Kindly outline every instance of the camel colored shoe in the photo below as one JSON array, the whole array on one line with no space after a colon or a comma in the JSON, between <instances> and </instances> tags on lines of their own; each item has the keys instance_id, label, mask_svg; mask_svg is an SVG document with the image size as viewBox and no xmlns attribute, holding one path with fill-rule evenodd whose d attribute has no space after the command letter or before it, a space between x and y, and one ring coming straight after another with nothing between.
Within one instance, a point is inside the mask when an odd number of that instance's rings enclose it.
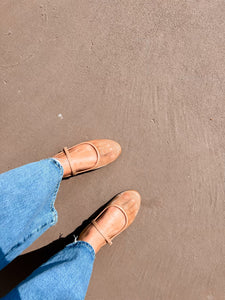
<instances>
[{"instance_id":1,"label":"camel colored shoe","mask_svg":"<svg viewBox=\"0 0 225 300\"><path fill-rule=\"evenodd\" d=\"M129 190L121 193L114 197L109 203L101 212L82 232L79 237L79 239L90 243L94 247L96 254L103 245L107 243L110 245L112 244L112 240L127 228L134 220L139 210L141 201L141 197L138 192L133 190ZM110 208L114 208L114 210L110 212Z\"/></svg>"},{"instance_id":2,"label":"camel colored shoe","mask_svg":"<svg viewBox=\"0 0 225 300\"><path fill-rule=\"evenodd\" d=\"M64 170L64 178L72 176L89 171L98 169L102 167L107 165L117 159L121 152L121 148L119 144L113 140L105 139L100 139L96 140L93 140L81 143L74 146L70 148L64 147L62 152L58 153L53 157L60 161L63 166ZM77 159L77 155L81 157L84 161L86 159L88 164L92 156L93 159L93 152L94 154L94 162L91 167L83 168L85 169L80 170L78 166L79 162L79 158Z\"/></svg>"}]
</instances>

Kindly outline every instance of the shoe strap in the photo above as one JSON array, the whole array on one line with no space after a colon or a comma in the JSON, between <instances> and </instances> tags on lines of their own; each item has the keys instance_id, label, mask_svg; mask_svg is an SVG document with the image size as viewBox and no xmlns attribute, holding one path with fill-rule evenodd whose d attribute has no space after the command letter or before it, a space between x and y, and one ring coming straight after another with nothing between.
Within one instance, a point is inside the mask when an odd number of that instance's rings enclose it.
<instances>
[{"instance_id":1,"label":"shoe strap","mask_svg":"<svg viewBox=\"0 0 225 300\"><path fill-rule=\"evenodd\" d=\"M123 214L125 218L125 223L124 225L117 235L127 227L128 223L128 217L126 211L120 206L116 204L112 204L114 203L110 204L105 208L108 209L110 207L115 207L119 209Z\"/></svg>"},{"instance_id":2,"label":"shoe strap","mask_svg":"<svg viewBox=\"0 0 225 300\"><path fill-rule=\"evenodd\" d=\"M100 214L91 222L99 233L100 233L105 240L109 245L112 245L112 239L119 235L127 226L128 224L128 218L127 214L124 209L120 206L112 203L104 208ZM97 223L96 220L110 207L115 207L119 209L124 215L125 219L125 223L123 227L122 227L120 231L110 238L108 236Z\"/></svg>"},{"instance_id":3,"label":"shoe strap","mask_svg":"<svg viewBox=\"0 0 225 300\"><path fill-rule=\"evenodd\" d=\"M84 170L84 172L92 170L96 168L100 160L100 154L98 149L95 145L90 142L84 142L79 144L76 146L86 144L91 146L95 151L97 156L97 159L95 165L92 167Z\"/></svg>"},{"instance_id":4,"label":"shoe strap","mask_svg":"<svg viewBox=\"0 0 225 300\"><path fill-rule=\"evenodd\" d=\"M112 245L112 241L111 240L108 236L97 223L95 220L91 220L93 221L91 222L96 229L102 236L109 245Z\"/></svg>"},{"instance_id":5,"label":"shoe strap","mask_svg":"<svg viewBox=\"0 0 225 300\"><path fill-rule=\"evenodd\" d=\"M76 169L73 168L74 163L69 151L70 149L69 150L66 146L65 148L64 146L63 151L65 154L67 158L71 171L71 172L73 176L80 173L82 172L77 172ZM82 173L85 172L92 170L96 168L99 162L100 158L100 154L96 146L93 144L89 142L84 142L79 144L78 144L74 147L76 147L80 145L87 144L91 146L95 151L97 155L97 160L94 166L90 168L83 170Z\"/></svg>"},{"instance_id":6,"label":"shoe strap","mask_svg":"<svg viewBox=\"0 0 225 300\"><path fill-rule=\"evenodd\" d=\"M67 147L64 147L63 150L67 158L71 171L72 175L75 175L76 173L76 169L73 168L73 164L72 163L73 161L71 156Z\"/></svg>"}]
</instances>

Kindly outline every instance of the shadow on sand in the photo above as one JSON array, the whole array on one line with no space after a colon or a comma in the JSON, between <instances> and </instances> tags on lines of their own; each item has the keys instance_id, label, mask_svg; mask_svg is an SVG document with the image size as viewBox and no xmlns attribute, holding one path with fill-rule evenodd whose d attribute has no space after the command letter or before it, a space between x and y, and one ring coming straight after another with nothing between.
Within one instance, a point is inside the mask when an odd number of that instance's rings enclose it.
<instances>
[{"instance_id":1,"label":"shadow on sand","mask_svg":"<svg viewBox=\"0 0 225 300\"><path fill-rule=\"evenodd\" d=\"M62 238L62 236L58 239L43 247L26 254L21 255L16 258L2 270L0 272L0 298L7 294L20 283L24 280L35 270L53 256L60 251L65 248L65 246L73 242L74 242L74 237L79 235L84 228L101 212L114 197L113 197L96 211L78 227L71 233L67 236Z\"/></svg>"}]
</instances>

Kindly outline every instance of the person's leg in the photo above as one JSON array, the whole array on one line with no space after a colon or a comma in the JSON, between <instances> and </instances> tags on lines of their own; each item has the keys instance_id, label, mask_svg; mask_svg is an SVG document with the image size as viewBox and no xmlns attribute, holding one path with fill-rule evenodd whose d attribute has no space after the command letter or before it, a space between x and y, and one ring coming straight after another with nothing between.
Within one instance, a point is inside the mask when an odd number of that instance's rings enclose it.
<instances>
[{"instance_id":1,"label":"person's leg","mask_svg":"<svg viewBox=\"0 0 225 300\"><path fill-rule=\"evenodd\" d=\"M85 298L86 293L91 275L95 256L94 249L86 242L79 241L68 245L61 251L54 256L36 270L24 281L3 298L6 300L32 300L30 299L41 300L45 299L48 300L59 300L63 299L80 300Z\"/></svg>"},{"instance_id":2,"label":"person's leg","mask_svg":"<svg viewBox=\"0 0 225 300\"><path fill-rule=\"evenodd\" d=\"M45 231L57 222L57 213L54 207L54 203L56 196L62 177L68 177L91 169L95 169L111 163L119 156L121 149L119 144L110 140L95 140L77 145L67 150L56 155L52 158L29 164L7 172L0 175L0 270L4 267L17 256Z\"/></svg>"},{"instance_id":3,"label":"person's leg","mask_svg":"<svg viewBox=\"0 0 225 300\"><path fill-rule=\"evenodd\" d=\"M79 236L79 240L70 244L31 274L28 278L8 294L4 299L11 300L22 299L20 300L64 299L83 300L85 297L92 271L95 255L106 242L110 243L113 238L128 227L134 220L138 212L140 205L140 195L135 191L127 191L116 196L95 220L95 221L86 227Z\"/></svg>"},{"instance_id":4,"label":"person's leg","mask_svg":"<svg viewBox=\"0 0 225 300\"><path fill-rule=\"evenodd\" d=\"M0 175L0 254L0 270L4 267L17 256L45 231L57 222L57 213L54 207L54 203L63 174L63 169L60 163L54 159L46 159L23 166Z\"/></svg>"}]
</instances>

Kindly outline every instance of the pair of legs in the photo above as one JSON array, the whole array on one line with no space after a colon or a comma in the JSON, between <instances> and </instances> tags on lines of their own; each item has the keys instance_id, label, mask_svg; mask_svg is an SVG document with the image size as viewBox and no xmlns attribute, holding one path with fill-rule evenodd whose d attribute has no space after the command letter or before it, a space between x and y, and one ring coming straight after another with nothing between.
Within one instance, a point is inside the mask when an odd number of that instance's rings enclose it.
<instances>
[{"instance_id":1,"label":"pair of legs","mask_svg":"<svg viewBox=\"0 0 225 300\"><path fill-rule=\"evenodd\" d=\"M0 175L0 230L1 234L0 241L0 270L4 267L32 243L37 238L57 221L57 213L54 208L54 202L62 178L66 177L104 166L113 161L118 157L121 151L120 147L116 142L108 140L97 140L80 144L69 149L65 148L64 151L51 158L15 169ZM7 295L4 299L84 299L89 282L96 253L107 243L111 244L112 239L132 223L138 211L140 204L140 195L134 191L127 191L117 195L101 213L85 228L74 242L68 245L36 270L24 281Z\"/></svg>"}]
</instances>

